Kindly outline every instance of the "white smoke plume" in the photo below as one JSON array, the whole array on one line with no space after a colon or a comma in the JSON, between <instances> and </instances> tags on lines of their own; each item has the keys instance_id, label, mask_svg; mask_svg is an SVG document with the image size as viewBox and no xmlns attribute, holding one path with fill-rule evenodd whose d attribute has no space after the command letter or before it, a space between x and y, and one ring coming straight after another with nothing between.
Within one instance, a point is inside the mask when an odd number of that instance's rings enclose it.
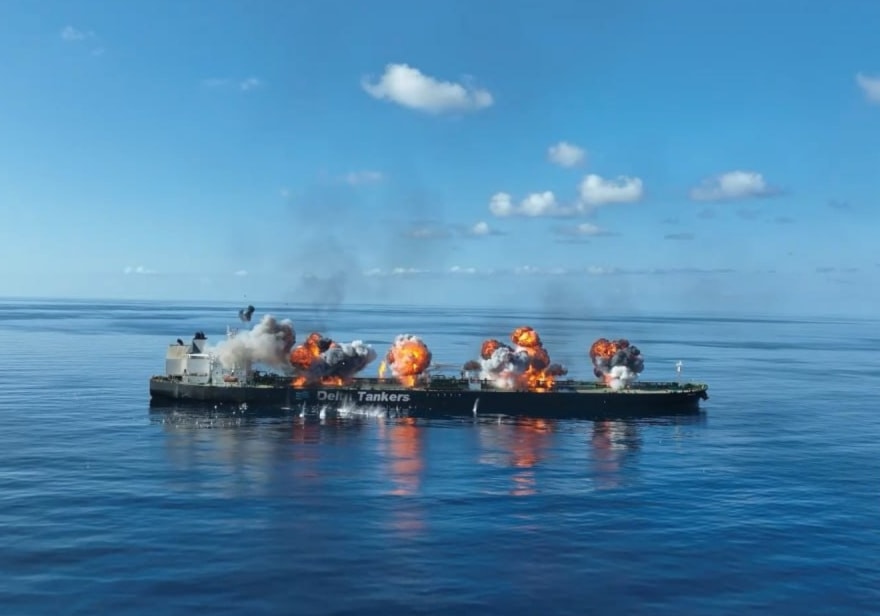
<instances>
[{"instance_id":1,"label":"white smoke plume","mask_svg":"<svg viewBox=\"0 0 880 616\"><path fill-rule=\"evenodd\" d=\"M349 343L335 343L322 353L319 361L312 363L309 371L311 376L324 377L339 377L345 379L352 378L369 364L376 359L378 353L371 347L360 340L356 340Z\"/></svg>"},{"instance_id":2,"label":"white smoke plume","mask_svg":"<svg viewBox=\"0 0 880 616\"><path fill-rule=\"evenodd\" d=\"M262 364L290 372L291 368L288 358L291 349L295 343L296 337L293 324L288 318L280 321L271 315L266 315L250 330L240 331L233 337L223 341L213 348L213 352L225 369L239 368L247 371L255 364Z\"/></svg>"},{"instance_id":3,"label":"white smoke plume","mask_svg":"<svg viewBox=\"0 0 880 616\"><path fill-rule=\"evenodd\" d=\"M480 378L491 381L497 388L512 389L517 383L518 377L528 369L530 362L530 357L527 351L519 347L515 349L503 344L497 348L488 359L480 358Z\"/></svg>"},{"instance_id":4,"label":"white smoke plume","mask_svg":"<svg viewBox=\"0 0 880 616\"><path fill-rule=\"evenodd\" d=\"M606 382L614 391L618 391L630 385L637 379L638 375L625 365L614 365L607 374Z\"/></svg>"}]
</instances>

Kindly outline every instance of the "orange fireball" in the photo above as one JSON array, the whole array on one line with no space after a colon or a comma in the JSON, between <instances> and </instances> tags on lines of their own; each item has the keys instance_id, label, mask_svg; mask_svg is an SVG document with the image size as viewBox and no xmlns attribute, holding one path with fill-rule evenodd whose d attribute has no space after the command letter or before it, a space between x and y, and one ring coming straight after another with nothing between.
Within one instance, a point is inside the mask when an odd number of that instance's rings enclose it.
<instances>
[{"instance_id":1,"label":"orange fireball","mask_svg":"<svg viewBox=\"0 0 880 616\"><path fill-rule=\"evenodd\" d=\"M496 350L504 345L499 341L495 339L487 339L482 343L481 350L481 357L484 359L490 359Z\"/></svg>"},{"instance_id":2,"label":"orange fireball","mask_svg":"<svg viewBox=\"0 0 880 616\"><path fill-rule=\"evenodd\" d=\"M396 338L395 342L386 354L386 363L391 367L392 371L404 385L412 387L419 375L423 374L430 364L432 355L425 343L415 335L401 335Z\"/></svg>"},{"instance_id":3,"label":"orange fireball","mask_svg":"<svg viewBox=\"0 0 880 616\"><path fill-rule=\"evenodd\" d=\"M326 338L317 332L312 332L308 337L305 342L300 345L293 348L290 354L290 364L299 371L308 372L316 362L320 360L322 353L332 346L337 345L333 340ZM293 379L292 386L301 386L307 383L308 378L304 374ZM323 379L324 384L331 385L342 384L342 380L337 377L330 377Z\"/></svg>"}]
</instances>

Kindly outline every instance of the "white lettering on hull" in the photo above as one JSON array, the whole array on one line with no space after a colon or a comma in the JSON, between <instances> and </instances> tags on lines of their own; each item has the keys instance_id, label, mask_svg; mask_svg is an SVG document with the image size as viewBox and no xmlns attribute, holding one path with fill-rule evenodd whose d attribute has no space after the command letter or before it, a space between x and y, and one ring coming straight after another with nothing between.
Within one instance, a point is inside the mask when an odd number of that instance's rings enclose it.
<instances>
[{"instance_id":1,"label":"white lettering on hull","mask_svg":"<svg viewBox=\"0 0 880 616\"><path fill-rule=\"evenodd\" d=\"M386 391L379 392L357 391L356 393L358 402L384 403L394 402L405 403L410 401L410 393L390 393ZM346 400L349 396L348 392L322 390L318 390L317 395L318 401L341 401Z\"/></svg>"}]
</instances>

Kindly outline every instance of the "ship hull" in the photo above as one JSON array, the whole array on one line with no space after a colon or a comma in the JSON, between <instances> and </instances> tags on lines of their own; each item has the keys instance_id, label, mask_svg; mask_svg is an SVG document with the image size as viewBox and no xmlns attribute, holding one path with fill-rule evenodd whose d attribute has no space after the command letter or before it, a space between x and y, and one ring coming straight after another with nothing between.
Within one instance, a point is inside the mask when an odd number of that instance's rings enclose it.
<instances>
[{"instance_id":1,"label":"ship hull","mask_svg":"<svg viewBox=\"0 0 880 616\"><path fill-rule=\"evenodd\" d=\"M656 416L674 413L699 412L699 402L708 398L706 386L701 384L647 383L619 391L593 383L583 382L567 382L548 392L513 391L491 388L473 389L463 380L449 379L438 385L409 388L373 379L363 379L346 386L293 387L286 382L241 385L237 384L207 385L186 383L164 377L153 377L150 381L151 405L158 406L183 403L287 408L382 407L394 411L423 415L494 414L584 418L640 416Z\"/></svg>"}]
</instances>

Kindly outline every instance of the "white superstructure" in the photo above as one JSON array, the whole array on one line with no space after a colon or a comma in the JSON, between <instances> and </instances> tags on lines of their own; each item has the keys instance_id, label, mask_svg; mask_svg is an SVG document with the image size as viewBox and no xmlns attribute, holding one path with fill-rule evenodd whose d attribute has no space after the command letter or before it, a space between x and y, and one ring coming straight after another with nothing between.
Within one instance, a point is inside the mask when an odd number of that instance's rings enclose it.
<instances>
[{"instance_id":1,"label":"white superstructure","mask_svg":"<svg viewBox=\"0 0 880 616\"><path fill-rule=\"evenodd\" d=\"M203 332L196 332L190 344L185 344L179 338L176 343L169 345L166 354L166 377L190 384L214 384L235 385L239 383L235 370L228 371L224 369L207 347L207 338ZM229 331L228 336L234 336L234 331Z\"/></svg>"}]
</instances>

